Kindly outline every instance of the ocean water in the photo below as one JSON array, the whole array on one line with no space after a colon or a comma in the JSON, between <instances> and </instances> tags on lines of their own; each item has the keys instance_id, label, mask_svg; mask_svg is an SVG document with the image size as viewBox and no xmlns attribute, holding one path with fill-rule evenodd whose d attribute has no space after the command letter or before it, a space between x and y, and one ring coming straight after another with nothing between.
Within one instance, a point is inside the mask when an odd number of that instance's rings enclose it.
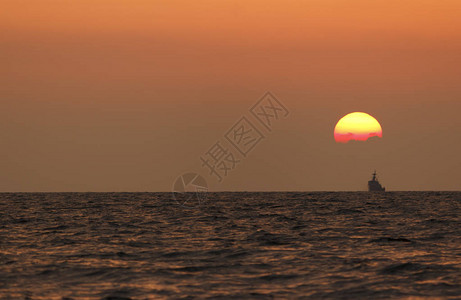
<instances>
[{"instance_id":1,"label":"ocean water","mask_svg":"<svg viewBox=\"0 0 461 300\"><path fill-rule=\"evenodd\" d=\"M0 194L0 299L190 299L387 299L392 298L415 299L461 299L461 192L400 192L370 193L360 192L294 193L211 193L199 206L183 207L173 200L170 193L22 193Z\"/></svg>"}]
</instances>

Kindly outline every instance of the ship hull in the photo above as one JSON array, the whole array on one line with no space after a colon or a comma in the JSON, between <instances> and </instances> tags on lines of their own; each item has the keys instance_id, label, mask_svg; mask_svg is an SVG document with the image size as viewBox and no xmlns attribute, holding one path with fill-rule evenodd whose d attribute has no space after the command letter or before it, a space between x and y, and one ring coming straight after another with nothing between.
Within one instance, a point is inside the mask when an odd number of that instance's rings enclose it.
<instances>
[{"instance_id":1,"label":"ship hull","mask_svg":"<svg viewBox=\"0 0 461 300\"><path fill-rule=\"evenodd\" d=\"M369 181L368 184L368 191L371 192L384 192L385 190L385 188L380 185L379 182L375 181Z\"/></svg>"}]
</instances>

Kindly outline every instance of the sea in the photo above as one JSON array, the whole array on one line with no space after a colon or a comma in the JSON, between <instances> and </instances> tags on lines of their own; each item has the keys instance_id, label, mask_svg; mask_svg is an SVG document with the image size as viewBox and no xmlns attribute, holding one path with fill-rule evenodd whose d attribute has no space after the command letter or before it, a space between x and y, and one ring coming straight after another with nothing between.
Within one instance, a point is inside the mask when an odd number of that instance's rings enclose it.
<instances>
[{"instance_id":1,"label":"sea","mask_svg":"<svg viewBox=\"0 0 461 300\"><path fill-rule=\"evenodd\" d=\"M292 299L461 299L461 192L222 192L208 194L199 201L180 202L170 193L0 193L0 299Z\"/></svg>"}]
</instances>

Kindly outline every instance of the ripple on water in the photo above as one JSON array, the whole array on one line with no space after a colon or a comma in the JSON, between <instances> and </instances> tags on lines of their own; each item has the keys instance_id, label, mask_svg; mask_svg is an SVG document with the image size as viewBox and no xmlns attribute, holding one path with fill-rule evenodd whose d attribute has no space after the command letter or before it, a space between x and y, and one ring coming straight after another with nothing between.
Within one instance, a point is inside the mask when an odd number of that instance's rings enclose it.
<instances>
[{"instance_id":1,"label":"ripple on water","mask_svg":"<svg viewBox=\"0 0 461 300\"><path fill-rule=\"evenodd\" d=\"M185 209L173 203L170 193L82 193L0 194L0 299L163 299L170 298L255 299L292 298L323 299L327 298L358 299L420 298L425 297L455 299L461 295L460 277L461 271L461 227L460 221L461 193L427 192L396 192L373 195L366 193L210 193L207 202L197 209Z\"/></svg>"}]
</instances>

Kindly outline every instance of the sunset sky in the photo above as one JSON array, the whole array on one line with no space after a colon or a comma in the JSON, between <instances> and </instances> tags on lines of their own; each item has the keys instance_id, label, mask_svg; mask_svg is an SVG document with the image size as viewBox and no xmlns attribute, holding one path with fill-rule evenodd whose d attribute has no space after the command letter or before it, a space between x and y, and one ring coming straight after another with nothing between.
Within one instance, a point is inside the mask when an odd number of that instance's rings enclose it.
<instances>
[{"instance_id":1,"label":"sunset sky","mask_svg":"<svg viewBox=\"0 0 461 300\"><path fill-rule=\"evenodd\" d=\"M1 0L0 16L0 191L170 191L176 177L186 172L198 172L204 176L212 190L286 190L309 191L364 190L375 168L386 190L461 190L461 1L457 0L282 0L248 1L212 0L182 1L168 0ZM289 109L289 116L275 123L271 134L259 127L265 138L220 183L201 166L200 157L243 116L250 116L249 110L267 91L271 92ZM382 126L383 139L343 144L335 143L333 131L338 119L355 111L365 112L376 118Z\"/></svg>"}]
</instances>

